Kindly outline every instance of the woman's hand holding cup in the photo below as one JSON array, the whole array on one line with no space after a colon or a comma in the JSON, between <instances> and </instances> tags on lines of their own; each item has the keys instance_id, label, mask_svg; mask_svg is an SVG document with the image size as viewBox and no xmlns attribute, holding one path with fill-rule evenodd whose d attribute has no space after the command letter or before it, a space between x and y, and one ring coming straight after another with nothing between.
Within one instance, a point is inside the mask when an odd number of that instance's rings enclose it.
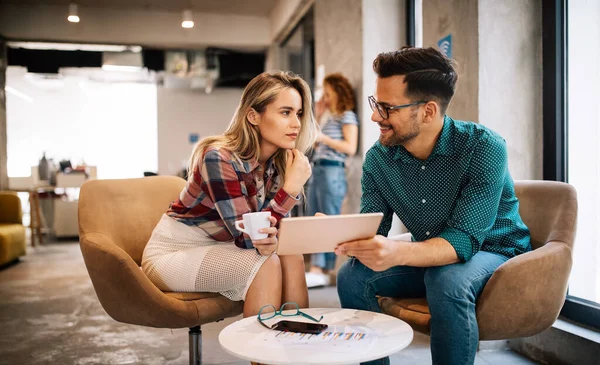
<instances>
[{"instance_id":1,"label":"woman's hand holding cup","mask_svg":"<svg viewBox=\"0 0 600 365\"><path fill-rule=\"evenodd\" d=\"M269 216L270 227L264 228L259 229L259 233L269 234L267 238L257 240L253 240L254 247L258 250L261 255L266 256L270 255L274 252L277 247L278 241L277 237L278 229L274 226L278 223L275 217Z\"/></svg>"},{"instance_id":2,"label":"woman's hand holding cup","mask_svg":"<svg viewBox=\"0 0 600 365\"><path fill-rule=\"evenodd\" d=\"M277 237L278 230L275 226L277 222L276 218L272 217L270 211L263 211L259 212L251 212L242 215L242 220L235 221L235 226L237 230L246 234L250 237L254 246L259 252L262 255L270 255L275 251L278 242Z\"/></svg>"}]
</instances>

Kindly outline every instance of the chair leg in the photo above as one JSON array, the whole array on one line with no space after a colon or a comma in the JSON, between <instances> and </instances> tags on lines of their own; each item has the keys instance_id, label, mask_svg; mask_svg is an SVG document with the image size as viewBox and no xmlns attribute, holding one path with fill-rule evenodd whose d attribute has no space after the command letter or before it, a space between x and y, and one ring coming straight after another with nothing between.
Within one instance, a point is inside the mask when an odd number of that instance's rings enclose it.
<instances>
[{"instance_id":1,"label":"chair leg","mask_svg":"<svg viewBox=\"0 0 600 365\"><path fill-rule=\"evenodd\" d=\"M196 326L189 329L189 365L202 365L202 332L200 326Z\"/></svg>"}]
</instances>

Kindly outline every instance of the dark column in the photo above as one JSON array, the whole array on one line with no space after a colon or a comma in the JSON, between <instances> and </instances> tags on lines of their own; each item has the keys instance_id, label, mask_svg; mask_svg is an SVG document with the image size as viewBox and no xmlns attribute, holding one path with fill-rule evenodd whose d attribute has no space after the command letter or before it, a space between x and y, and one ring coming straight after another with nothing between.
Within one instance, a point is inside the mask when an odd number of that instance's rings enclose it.
<instances>
[{"instance_id":1,"label":"dark column","mask_svg":"<svg viewBox=\"0 0 600 365\"><path fill-rule=\"evenodd\" d=\"M6 108L6 97L5 86L7 62L6 57L6 40L0 36L0 190L4 190L8 189L7 158L7 131Z\"/></svg>"}]
</instances>

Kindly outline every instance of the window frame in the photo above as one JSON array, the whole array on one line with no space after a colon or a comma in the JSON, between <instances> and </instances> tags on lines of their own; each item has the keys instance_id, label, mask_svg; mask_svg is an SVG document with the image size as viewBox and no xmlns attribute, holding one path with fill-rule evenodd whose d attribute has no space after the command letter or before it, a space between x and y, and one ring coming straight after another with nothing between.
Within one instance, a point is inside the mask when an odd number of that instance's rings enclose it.
<instances>
[{"instance_id":1,"label":"window frame","mask_svg":"<svg viewBox=\"0 0 600 365\"><path fill-rule=\"evenodd\" d=\"M406 26L407 24L406 33L406 44L409 46L417 46L416 43L416 0L406 0Z\"/></svg>"},{"instance_id":2,"label":"window frame","mask_svg":"<svg viewBox=\"0 0 600 365\"><path fill-rule=\"evenodd\" d=\"M542 36L543 58L543 179L548 180L568 182L568 39L568 0L542 1ZM578 323L595 328L600 330L600 303L569 295L567 291L565 302L561 310L560 315L565 318Z\"/></svg>"}]
</instances>

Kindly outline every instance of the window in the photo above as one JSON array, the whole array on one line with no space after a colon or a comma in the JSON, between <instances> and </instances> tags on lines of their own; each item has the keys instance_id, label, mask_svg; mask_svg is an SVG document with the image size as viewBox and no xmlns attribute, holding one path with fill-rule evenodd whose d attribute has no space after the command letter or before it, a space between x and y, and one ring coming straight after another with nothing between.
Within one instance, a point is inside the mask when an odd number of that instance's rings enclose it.
<instances>
[{"instance_id":1,"label":"window","mask_svg":"<svg viewBox=\"0 0 600 365\"><path fill-rule=\"evenodd\" d=\"M578 194L578 225L573 267L571 277L569 295L600 303L600 143L600 102L600 41L600 2L593 0L569 0L567 12L567 52L568 62L567 103L568 107L567 116L568 120L567 135L568 141L567 158L568 182L576 187Z\"/></svg>"},{"instance_id":2,"label":"window","mask_svg":"<svg viewBox=\"0 0 600 365\"><path fill-rule=\"evenodd\" d=\"M557 0L543 2L543 41L544 97L543 107L544 119L544 179L569 182L578 190L578 223L568 295L561 314L565 317L600 329L600 205L600 147L598 142L600 135L600 71L599 67L600 61L600 3L593 0Z\"/></svg>"},{"instance_id":3,"label":"window","mask_svg":"<svg viewBox=\"0 0 600 365\"><path fill-rule=\"evenodd\" d=\"M43 153L57 163L63 159L70 160L73 166L82 163L97 166L98 178L122 178L143 177L143 171L157 171L157 106L156 85L151 83L94 81L90 75L52 77L27 73L24 68L11 66L7 70L6 90L7 104L8 176L13 177L30 176L32 166L36 166Z\"/></svg>"}]
</instances>

